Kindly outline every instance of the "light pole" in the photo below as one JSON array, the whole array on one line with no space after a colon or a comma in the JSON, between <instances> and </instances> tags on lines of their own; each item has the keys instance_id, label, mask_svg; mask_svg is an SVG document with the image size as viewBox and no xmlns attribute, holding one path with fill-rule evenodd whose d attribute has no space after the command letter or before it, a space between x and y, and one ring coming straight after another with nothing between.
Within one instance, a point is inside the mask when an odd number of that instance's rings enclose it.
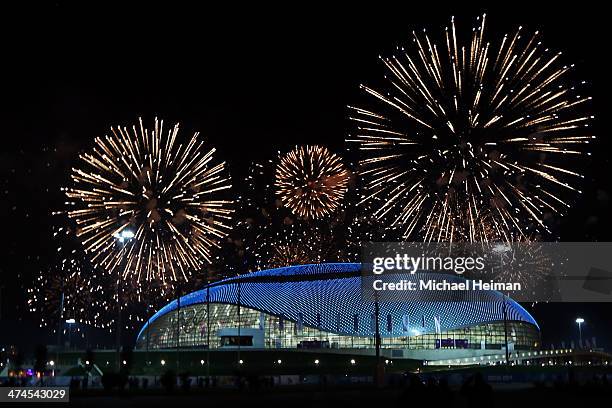
<instances>
[{"instance_id":1,"label":"light pole","mask_svg":"<svg viewBox=\"0 0 612 408\"><path fill-rule=\"evenodd\" d=\"M206 299L206 303L207 307L206 311L207 315L207 330L206 328L207 334L207 367L206 369L208 385L211 386L210 369L210 346L211 348L210 339L210 298L209 294L210 284L210 278L207 279Z\"/></svg>"},{"instance_id":2,"label":"light pole","mask_svg":"<svg viewBox=\"0 0 612 408\"><path fill-rule=\"evenodd\" d=\"M239 363L238 367L239 373L239 377L240 375L240 362L242 361L240 357L241 357L241 281L239 277L238 284L237 293L238 307L237 311L238 325L238 342L237 355Z\"/></svg>"},{"instance_id":3,"label":"light pole","mask_svg":"<svg viewBox=\"0 0 612 408\"><path fill-rule=\"evenodd\" d=\"M146 358L145 367L148 369L150 365L149 354L150 339L151 311L151 281L148 281L147 288L147 300L146 298L147 306L147 320L146 343Z\"/></svg>"},{"instance_id":4,"label":"light pole","mask_svg":"<svg viewBox=\"0 0 612 408\"><path fill-rule=\"evenodd\" d=\"M181 310L181 292L178 286L176 290L177 304L177 315L176 338L176 375L179 376L180 364L180 330L181 314L180 316Z\"/></svg>"},{"instance_id":5,"label":"light pole","mask_svg":"<svg viewBox=\"0 0 612 408\"><path fill-rule=\"evenodd\" d=\"M70 318L65 321L66 324L68 324L68 335L69 343L68 341L69 349L72 349L71 337L72 329L72 324L73 326L76 322L76 320L74 318Z\"/></svg>"},{"instance_id":6,"label":"light pole","mask_svg":"<svg viewBox=\"0 0 612 408\"><path fill-rule=\"evenodd\" d=\"M59 321L57 329L57 341L56 360L59 364L59 350L61 346L62 332L63 332L64 324L64 291L63 287L64 283L64 280L62 280L61 287L62 287L62 291L60 299L59 312Z\"/></svg>"},{"instance_id":7,"label":"light pole","mask_svg":"<svg viewBox=\"0 0 612 408\"><path fill-rule=\"evenodd\" d=\"M582 337L581 326L585 321L583 318L579 317L574 321L578 324L579 334L579 343L581 349L582 347Z\"/></svg>"},{"instance_id":8,"label":"light pole","mask_svg":"<svg viewBox=\"0 0 612 408\"><path fill-rule=\"evenodd\" d=\"M502 308L503 315L504 333L505 355L505 359L506 365L510 365L510 359L508 339L507 297L506 294L503 294L503 310ZM512 251L512 247L508 244L502 243L498 243L493 246L492 251L500 256L500 268L504 268L504 258Z\"/></svg>"},{"instance_id":9,"label":"light pole","mask_svg":"<svg viewBox=\"0 0 612 408\"><path fill-rule=\"evenodd\" d=\"M116 360L117 372L119 372L121 368L121 360L120 356L121 348L121 329L122 324L121 313L120 284L120 274L123 267L117 270L116 285L116 291L118 311L116 329ZM121 245L121 265L124 266L125 256L124 251L126 242L134 237L134 233L128 229L124 229L124 230L115 234L114 236L118 241Z\"/></svg>"},{"instance_id":10,"label":"light pole","mask_svg":"<svg viewBox=\"0 0 612 408\"><path fill-rule=\"evenodd\" d=\"M2 293L5 286L4 285L0 285L0 321L2 318Z\"/></svg>"},{"instance_id":11,"label":"light pole","mask_svg":"<svg viewBox=\"0 0 612 408\"><path fill-rule=\"evenodd\" d=\"M376 366L375 377L376 387L382 387L384 378L382 370L385 368L381 363L381 358L380 354L381 350L381 342L380 329L379 318L380 312L379 305L378 292L374 292L374 308L375 330L375 348Z\"/></svg>"},{"instance_id":12,"label":"light pole","mask_svg":"<svg viewBox=\"0 0 612 408\"><path fill-rule=\"evenodd\" d=\"M507 309L507 305L506 296L507 295L503 294L503 303L504 333L505 351L505 355L506 365L509 365L509 357L508 336L508 328Z\"/></svg>"}]
</instances>

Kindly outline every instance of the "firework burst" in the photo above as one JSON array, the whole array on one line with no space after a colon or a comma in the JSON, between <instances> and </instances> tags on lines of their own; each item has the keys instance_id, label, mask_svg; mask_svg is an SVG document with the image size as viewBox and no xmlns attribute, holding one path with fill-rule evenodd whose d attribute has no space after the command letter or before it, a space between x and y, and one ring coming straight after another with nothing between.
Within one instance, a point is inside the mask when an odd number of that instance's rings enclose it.
<instances>
[{"instance_id":1,"label":"firework burst","mask_svg":"<svg viewBox=\"0 0 612 408\"><path fill-rule=\"evenodd\" d=\"M485 18L483 14L471 32L471 36L462 41L453 19L438 42L426 33L413 33L411 45L381 59L386 70L385 82L379 86L361 85L369 104L362 107L350 107L350 118L357 128L346 140L360 155L359 168L366 187L359 201L379 220L388 220L389 227L401 229L403 238L421 238L427 241L479 241L524 239L535 234L551 233L547 220L566 211L575 195L580 193L578 185L583 177L576 169L576 158L584 154L593 138L589 126L593 118L588 112L589 97L580 95L570 79L573 65L563 65L560 54L543 47L538 31L530 35L521 29L493 44L485 38Z\"/></svg>"},{"instance_id":2,"label":"firework burst","mask_svg":"<svg viewBox=\"0 0 612 408\"><path fill-rule=\"evenodd\" d=\"M282 201L283 205L290 209L296 215L305 219L318 219L329 215L337 209L347 190L350 174L338 156L330 152L327 148L319 146L300 146L281 157L276 169L276 177L275 184L277 194Z\"/></svg>"},{"instance_id":3,"label":"firework burst","mask_svg":"<svg viewBox=\"0 0 612 408\"><path fill-rule=\"evenodd\" d=\"M314 262L312 258L318 258L311 255L313 248L305 242L298 241L296 242L279 242L273 248L269 257L265 263L268 268L275 268L287 266L313 263Z\"/></svg>"},{"instance_id":4,"label":"firework burst","mask_svg":"<svg viewBox=\"0 0 612 408\"><path fill-rule=\"evenodd\" d=\"M111 134L95 140L95 146L91 151L80 156L80 166L72 169L73 186L64 190L68 198L68 216L76 223L76 233L95 267L101 267L113 275L119 274L123 279L132 278L137 281L161 281L163 286L170 282L187 281L192 271L198 271L203 264L211 260L213 250L227 233L232 210L230 201L222 198L224 191L231 187L225 163L215 163L214 156L215 149L206 149L197 132L184 143L179 142L179 124L164 131L164 122L155 119L153 129L146 129L141 121L130 128L124 127L111 128ZM134 237L120 243L117 237L129 230Z\"/></svg>"},{"instance_id":5,"label":"firework burst","mask_svg":"<svg viewBox=\"0 0 612 408\"><path fill-rule=\"evenodd\" d=\"M326 262L339 262L346 261L346 257L343 252L338 246L331 232L323 231L316 227L291 225L280 229L273 233L263 233L256 238L257 244L254 253L257 263L257 269L265 269L296 265Z\"/></svg>"},{"instance_id":6,"label":"firework burst","mask_svg":"<svg viewBox=\"0 0 612 408\"><path fill-rule=\"evenodd\" d=\"M91 325L95 325L95 318L91 313L91 308L95 308L97 304L95 297L94 288L91 280L84 276L81 263L74 259L63 259L57 266L49 270L39 273L35 279L33 287L27 290L28 298L27 303L30 312L40 315L40 326L56 328L59 322L71 318L80 323Z\"/></svg>"}]
</instances>

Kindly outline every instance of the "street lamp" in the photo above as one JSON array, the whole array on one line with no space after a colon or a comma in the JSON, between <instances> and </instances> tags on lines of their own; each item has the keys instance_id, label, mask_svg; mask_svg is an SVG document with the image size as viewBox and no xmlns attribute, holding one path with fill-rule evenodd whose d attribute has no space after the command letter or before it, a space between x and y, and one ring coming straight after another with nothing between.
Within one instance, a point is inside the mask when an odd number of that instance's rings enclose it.
<instances>
[{"instance_id":1,"label":"street lamp","mask_svg":"<svg viewBox=\"0 0 612 408\"><path fill-rule=\"evenodd\" d=\"M119 269L117 272L116 287L116 293L117 297L118 309L116 333L116 353L117 371L120 371L121 367L120 363L121 343L121 328L122 324L121 317L121 310L120 289L119 291L120 283L119 284L121 271ZM125 229L120 232L115 233L114 236L117 240L122 246L122 253L125 248L126 241L128 241L136 236L130 229ZM122 265L125 258L124 254L122 254Z\"/></svg>"},{"instance_id":2,"label":"street lamp","mask_svg":"<svg viewBox=\"0 0 612 408\"><path fill-rule=\"evenodd\" d=\"M581 326L585 321L583 318L579 317L574 321L578 324L579 332L579 342L581 349L582 347L582 337Z\"/></svg>"},{"instance_id":3,"label":"street lamp","mask_svg":"<svg viewBox=\"0 0 612 408\"><path fill-rule=\"evenodd\" d=\"M130 230L124 230L119 233L114 234L114 237L123 243L123 242L132 238L135 236L133 232Z\"/></svg>"}]
</instances>

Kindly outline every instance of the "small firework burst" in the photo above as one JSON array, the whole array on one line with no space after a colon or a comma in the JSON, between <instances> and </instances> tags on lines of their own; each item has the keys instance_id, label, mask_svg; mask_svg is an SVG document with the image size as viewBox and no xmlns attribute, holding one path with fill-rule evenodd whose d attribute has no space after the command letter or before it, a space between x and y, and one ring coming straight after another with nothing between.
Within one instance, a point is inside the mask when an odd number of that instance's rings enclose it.
<instances>
[{"instance_id":1,"label":"small firework burst","mask_svg":"<svg viewBox=\"0 0 612 408\"><path fill-rule=\"evenodd\" d=\"M483 14L465 41L457 31L453 20L438 42L428 34L413 32L411 46L397 49L393 55L381 58L386 70L385 82L376 86L361 85L368 101L362 107L350 107L350 118L357 128L347 139L349 145L356 147L360 156L359 173L364 182L360 204L391 228L401 229L403 238L418 238L427 241L511 241L519 236L523 239L534 234L551 234L547 220L565 212L580 190L578 185L583 177L576 169L576 158L588 154L589 143L594 139L589 126L593 118L588 112L588 96L581 95L571 79L572 66L562 63L561 53L554 53L543 45L538 32L530 35L521 29L497 42L487 41L485 34L485 18Z\"/></svg>"},{"instance_id":2,"label":"small firework burst","mask_svg":"<svg viewBox=\"0 0 612 408\"><path fill-rule=\"evenodd\" d=\"M28 310L39 317L41 327L50 327L55 331L67 319L74 319L76 323L93 327L104 328L108 327L111 317L105 312L112 297L102 283L109 277L93 269L85 256L81 247L70 228L52 226L53 240L57 243L56 258L52 267L42 270L35 276L31 286L26 290Z\"/></svg>"},{"instance_id":3,"label":"small firework burst","mask_svg":"<svg viewBox=\"0 0 612 408\"><path fill-rule=\"evenodd\" d=\"M293 213L305 219L318 219L329 215L337 209L347 190L350 174L338 156L330 152L327 148L319 146L299 146L281 157L276 169L276 177L275 184L277 194L282 201L283 205L290 209Z\"/></svg>"},{"instance_id":4,"label":"small firework burst","mask_svg":"<svg viewBox=\"0 0 612 408\"><path fill-rule=\"evenodd\" d=\"M197 271L212 259L212 251L227 234L232 210L232 201L224 198L224 192L231 187L225 163L216 163L214 159L215 149L206 149L197 132L183 144L180 140L178 124L165 131L164 122L155 119L152 129L146 129L141 121L130 128L124 127L111 128L111 134L95 140L95 146L91 151L81 155L79 166L72 169L73 186L64 190L68 198L68 215L76 224L76 233L95 267L100 267L111 274L137 281L161 281L163 287L169 282L187 281L192 271ZM132 239L117 239L127 236Z\"/></svg>"},{"instance_id":5,"label":"small firework burst","mask_svg":"<svg viewBox=\"0 0 612 408\"><path fill-rule=\"evenodd\" d=\"M40 316L40 327L51 327L55 330L58 324L66 319L74 319L76 322L95 326L95 320L91 309L96 307L98 302L91 280L83 275L81 262L75 259L64 259L55 267L41 272L35 279L33 287L27 289L29 311Z\"/></svg>"},{"instance_id":6,"label":"small firework burst","mask_svg":"<svg viewBox=\"0 0 612 408\"><path fill-rule=\"evenodd\" d=\"M555 276L556 271L563 263L563 256L557 256L547 243L537 242L535 238L529 237L522 241L517 241L510 243L492 243L485 246L488 270L486 270L483 277L499 282L519 282L524 289L524 293L517 294L517 296L532 296L536 294L545 295L550 298L557 288L551 278Z\"/></svg>"},{"instance_id":7,"label":"small firework burst","mask_svg":"<svg viewBox=\"0 0 612 408\"><path fill-rule=\"evenodd\" d=\"M294 265L307 264L316 262L313 258L313 248L306 243L300 241L293 243L284 243L280 242L273 247L269 258L266 263L268 268L275 268Z\"/></svg>"},{"instance_id":8,"label":"small firework burst","mask_svg":"<svg viewBox=\"0 0 612 408\"><path fill-rule=\"evenodd\" d=\"M277 268L286 266L327 262L337 262L346 260L343 251L339 248L333 236L329 231L322 231L317 227L291 225L280 229L276 232L271 234L269 232L261 234L257 239L258 244L254 254L257 261L257 269Z\"/></svg>"}]
</instances>

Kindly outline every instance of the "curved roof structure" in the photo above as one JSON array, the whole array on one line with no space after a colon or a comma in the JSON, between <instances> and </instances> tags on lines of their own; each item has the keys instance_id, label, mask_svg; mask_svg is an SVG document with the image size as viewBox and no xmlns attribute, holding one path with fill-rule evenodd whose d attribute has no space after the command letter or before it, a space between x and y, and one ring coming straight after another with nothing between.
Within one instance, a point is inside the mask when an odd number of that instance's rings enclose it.
<instances>
[{"instance_id":1,"label":"curved roof structure","mask_svg":"<svg viewBox=\"0 0 612 408\"><path fill-rule=\"evenodd\" d=\"M373 336L375 330L373 326L374 302L362 299L362 288L361 263L330 263L292 266L259 271L216 282L180 298L180 308L206 303L208 294L210 303L233 304L260 311L328 332L354 336ZM434 315L439 318L442 331L503 320L504 296L497 291L469 291L462 300L451 300L449 292L441 292L441 296L449 296L449 300L433 301L420 301L418 292L404 292L406 301L379 302L380 333L382 337L406 336L406 322L409 334L421 334L435 331ZM525 309L513 300L506 298L508 320L525 322L538 327L537 323ZM177 301L174 300L155 313L143 327L139 335L158 318L177 309ZM417 281L421 279L440 279L440 274L426 273L398 274L396 278ZM446 280L452 282L462 282L466 280L457 275L443 275Z\"/></svg>"}]
</instances>

